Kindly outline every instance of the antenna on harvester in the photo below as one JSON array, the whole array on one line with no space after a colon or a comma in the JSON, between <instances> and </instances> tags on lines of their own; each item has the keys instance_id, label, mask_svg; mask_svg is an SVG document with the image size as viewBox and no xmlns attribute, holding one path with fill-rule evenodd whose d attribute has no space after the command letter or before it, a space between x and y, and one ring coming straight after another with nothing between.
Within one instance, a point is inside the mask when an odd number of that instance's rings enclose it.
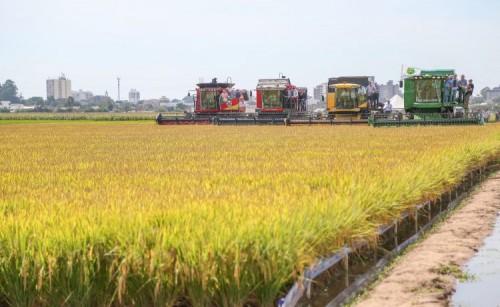
<instances>
[{"instance_id":1,"label":"antenna on harvester","mask_svg":"<svg viewBox=\"0 0 500 307\"><path fill-rule=\"evenodd\" d=\"M118 99L116 100L120 101L120 77L117 77L118 87Z\"/></svg>"}]
</instances>

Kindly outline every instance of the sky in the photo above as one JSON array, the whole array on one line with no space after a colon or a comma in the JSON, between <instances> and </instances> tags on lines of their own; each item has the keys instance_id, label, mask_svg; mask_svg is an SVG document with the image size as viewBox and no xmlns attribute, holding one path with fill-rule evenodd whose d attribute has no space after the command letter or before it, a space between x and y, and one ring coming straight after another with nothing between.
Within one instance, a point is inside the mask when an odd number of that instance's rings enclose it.
<instances>
[{"instance_id":1,"label":"sky","mask_svg":"<svg viewBox=\"0 0 500 307\"><path fill-rule=\"evenodd\" d=\"M182 98L202 79L207 82L216 77L220 80L231 78L237 88L254 89L259 78L275 78L281 73L290 78L293 84L308 87L311 94L313 87L335 76L372 75L380 83L400 80L401 64L427 69L451 68L473 80L477 88L500 86L500 0L436 0L400 1L274 0L211 0L14 0L0 0L0 82L10 79L14 81L24 97L46 96L46 79L58 77L62 72L71 80L73 90L91 90L96 96L107 91L112 98L117 99L117 77L121 78L121 99L127 98L131 88L141 91L141 99L165 97Z\"/></svg>"}]
</instances>

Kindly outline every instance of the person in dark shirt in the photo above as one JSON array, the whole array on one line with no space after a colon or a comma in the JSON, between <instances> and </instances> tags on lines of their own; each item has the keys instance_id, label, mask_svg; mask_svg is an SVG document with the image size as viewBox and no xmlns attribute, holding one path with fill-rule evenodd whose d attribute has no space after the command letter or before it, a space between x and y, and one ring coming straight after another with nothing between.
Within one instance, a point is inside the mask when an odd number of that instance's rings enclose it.
<instances>
[{"instance_id":1,"label":"person in dark shirt","mask_svg":"<svg viewBox=\"0 0 500 307\"><path fill-rule=\"evenodd\" d=\"M468 110L469 104L469 100L473 93L474 87L473 81L474 80L470 79L467 86L465 95L466 105L467 110Z\"/></svg>"},{"instance_id":2,"label":"person in dark shirt","mask_svg":"<svg viewBox=\"0 0 500 307\"><path fill-rule=\"evenodd\" d=\"M457 74L454 74L452 80L452 88L450 100L451 103L455 103L458 90L458 81Z\"/></svg>"},{"instance_id":3,"label":"person in dark shirt","mask_svg":"<svg viewBox=\"0 0 500 307\"><path fill-rule=\"evenodd\" d=\"M300 90L299 93L299 111L305 111L305 105L307 97L305 90Z\"/></svg>"}]
</instances>

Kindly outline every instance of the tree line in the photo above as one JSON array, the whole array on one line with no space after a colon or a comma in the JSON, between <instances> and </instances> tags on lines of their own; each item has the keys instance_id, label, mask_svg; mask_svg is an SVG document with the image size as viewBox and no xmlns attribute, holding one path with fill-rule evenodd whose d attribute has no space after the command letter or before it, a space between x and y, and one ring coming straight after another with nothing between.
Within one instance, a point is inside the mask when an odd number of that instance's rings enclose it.
<instances>
[{"instance_id":1,"label":"tree line","mask_svg":"<svg viewBox=\"0 0 500 307\"><path fill-rule=\"evenodd\" d=\"M17 86L14 81L7 79L4 83L0 83L0 101L10 101L11 104L23 104L26 106L33 106L32 111L41 112L47 112L60 111L58 112L72 111L76 108L82 111L89 112L118 112L141 111L178 111L188 109L191 103L175 99L171 102L176 102L176 107L160 107L141 101L135 105L129 102L115 101L109 97L99 102L88 102L83 105L72 97L64 99L56 99L52 96L45 99L37 96L26 99L20 94ZM0 109L0 112L9 112L9 109Z\"/></svg>"}]
</instances>

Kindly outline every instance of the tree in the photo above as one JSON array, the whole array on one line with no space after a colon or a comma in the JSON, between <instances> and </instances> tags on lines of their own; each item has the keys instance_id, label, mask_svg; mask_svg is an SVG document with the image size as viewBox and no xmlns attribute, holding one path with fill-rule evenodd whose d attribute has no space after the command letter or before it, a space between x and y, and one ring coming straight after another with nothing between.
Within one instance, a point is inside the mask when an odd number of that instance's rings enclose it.
<instances>
[{"instance_id":1,"label":"tree","mask_svg":"<svg viewBox=\"0 0 500 307\"><path fill-rule=\"evenodd\" d=\"M193 96L186 96L181 100L184 102L189 104L190 102L190 104L194 103L194 99Z\"/></svg>"},{"instance_id":2,"label":"tree","mask_svg":"<svg viewBox=\"0 0 500 307\"><path fill-rule=\"evenodd\" d=\"M497 97L492 100L494 104L500 105L500 97Z\"/></svg>"},{"instance_id":3,"label":"tree","mask_svg":"<svg viewBox=\"0 0 500 307\"><path fill-rule=\"evenodd\" d=\"M488 87L486 87L480 90L480 92L481 96L485 98L486 100L487 94L488 92L492 90Z\"/></svg>"},{"instance_id":4,"label":"tree","mask_svg":"<svg viewBox=\"0 0 500 307\"><path fill-rule=\"evenodd\" d=\"M49 96L47 99L47 104L51 106L51 107L55 107L57 104L56 100L55 100L54 96Z\"/></svg>"},{"instance_id":5,"label":"tree","mask_svg":"<svg viewBox=\"0 0 500 307\"><path fill-rule=\"evenodd\" d=\"M69 98L68 96L68 98L65 105L66 105L66 107L70 110L72 110L73 106L74 108L75 103L74 98L70 96Z\"/></svg>"},{"instance_id":6,"label":"tree","mask_svg":"<svg viewBox=\"0 0 500 307\"><path fill-rule=\"evenodd\" d=\"M473 97L473 101L472 99L471 103L478 104L484 103L486 99L485 98L481 96L476 96L478 97Z\"/></svg>"},{"instance_id":7,"label":"tree","mask_svg":"<svg viewBox=\"0 0 500 307\"><path fill-rule=\"evenodd\" d=\"M31 105L35 106L42 105L42 106L44 105L44 101L43 97L32 97L23 101L25 105Z\"/></svg>"},{"instance_id":8,"label":"tree","mask_svg":"<svg viewBox=\"0 0 500 307\"><path fill-rule=\"evenodd\" d=\"M123 111L128 112L131 110L131 104L127 102L122 105Z\"/></svg>"},{"instance_id":9,"label":"tree","mask_svg":"<svg viewBox=\"0 0 500 307\"><path fill-rule=\"evenodd\" d=\"M0 84L0 100L5 101L9 101L12 103L20 103L22 99L22 95L18 94L18 89L14 81L7 79L4 84Z\"/></svg>"},{"instance_id":10,"label":"tree","mask_svg":"<svg viewBox=\"0 0 500 307\"><path fill-rule=\"evenodd\" d=\"M187 105L182 103L178 103L176 106L176 109L179 110L184 111L182 110L186 110L190 107Z\"/></svg>"}]
</instances>

